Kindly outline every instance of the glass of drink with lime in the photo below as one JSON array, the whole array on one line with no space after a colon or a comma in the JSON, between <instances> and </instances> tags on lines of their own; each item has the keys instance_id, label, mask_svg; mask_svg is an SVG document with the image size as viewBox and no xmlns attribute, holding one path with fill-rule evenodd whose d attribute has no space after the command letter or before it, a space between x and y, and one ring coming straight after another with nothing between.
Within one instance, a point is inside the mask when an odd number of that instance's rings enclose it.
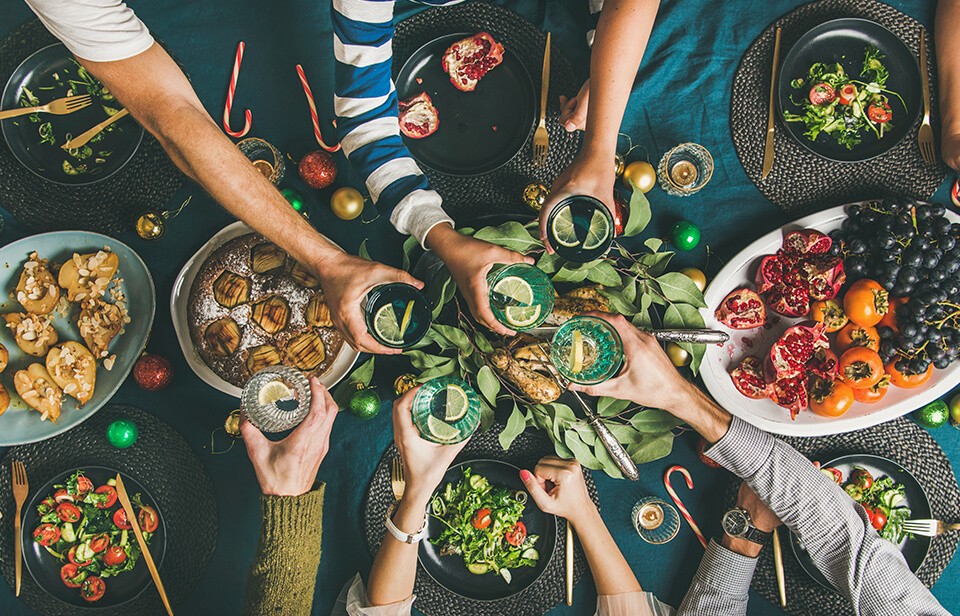
<instances>
[{"instance_id":1,"label":"glass of drink with lime","mask_svg":"<svg viewBox=\"0 0 960 616\"><path fill-rule=\"evenodd\" d=\"M250 422L264 433L284 432L297 426L308 415L312 396L308 379L302 372L287 366L272 366L263 369L251 377L245 385L241 397L241 410Z\"/></svg>"},{"instance_id":2,"label":"glass of drink with lime","mask_svg":"<svg viewBox=\"0 0 960 616\"><path fill-rule=\"evenodd\" d=\"M497 321L516 331L522 331L539 326L550 314L553 308L555 294L553 285L549 277L537 267L527 264L496 265L487 276L489 291L489 302L493 313Z\"/></svg>"},{"instance_id":3,"label":"glass of drink with lime","mask_svg":"<svg viewBox=\"0 0 960 616\"><path fill-rule=\"evenodd\" d=\"M575 383L586 385L592 385L603 382L617 374L623 362L623 344L618 332L610 323L603 319L590 316L580 316L572 318L561 325L556 332L551 343L551 360L562 376Z\"/></svg>"},{"instance_id":4,"label":"glass of drink with lime","mask_svg":"<svg viewBox=\"0 0 960 616\"><path fill-rule=\"evenodd\" d=\"M375 287L366 295L364 309L368 331L379 343L391 348L408 348L420 341L429 329L432 321L432 310L426 296L417 288L405 283L390 283Z\"/></svg>"},{"instance_id":5,"label":"glass of drink with lime","mask_svg":"<svg viewBox=\"0 0 960 616\"><path fill-rule=\"evenodd\" d=\"M551 211L547 221L548 239L557 254L570 261L585 263L603 256L609 250L615 236L614 220L608 208L600 201L591 196L570 196L556 205Z\"/></svg>"},{"instance_id":6,"label":"glass of drink with lime","mask_svg":"<svg viewBox=\"0 0 960 616\"><path fill-rule=\"evenodd\" d=\"M480 421L480 400L475 390L465 381L452 377L439 377L426 382L418 391L413 402L412 413L413 421L423 439L439 444L456 444L469 438L478 428Z\"/></svg>"}]
</instances>

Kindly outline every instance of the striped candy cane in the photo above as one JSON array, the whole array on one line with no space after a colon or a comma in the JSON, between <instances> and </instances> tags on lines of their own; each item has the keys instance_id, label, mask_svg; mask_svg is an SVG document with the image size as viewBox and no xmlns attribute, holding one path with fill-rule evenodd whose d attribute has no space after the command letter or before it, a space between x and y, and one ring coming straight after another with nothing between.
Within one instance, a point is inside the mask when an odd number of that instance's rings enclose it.
<instances>
[{"instance_id":1,"label":"striped candy cane","mask_svg":"<svg viewBox=\"0 0 960 616\"><path fill-rule=\"evenodd\" d=\"M333 147L329 146L324 142L320 128L318 115L311 89L301 65L297 63L296 69L306 97L310 111L315 137L321 148L331 153L339 151L341 147L340 143Z\"/></svg>"},{"instance_id":2,"label":"striped candy cane","mask_svg":"<svg viewBox=\"0 0 960 616\"><path fill-rule=\"evenodd\" d=\"M673 465L665 471L663 479L666 490L705 549L707 546L707 540L687 509L684 505L671 485L670 478L673 472L678 471L684 476L688 488L692 490L694 486L692 478L689 472L685 467L678 465Z\"/></svg>"},{"instance_id":3,"label":"striped candy cane","mask_svg":"<svg viewBox=\"0 0 960 616\"><path fill-rule=\"evenodd\" d=\"M252 122L252 112L248 109L245 110L245 123L243 128L239 131L233 131L230 127L230 116L234 98L236 86L245 46L244 42L240 41L238 45L234 64L228 89L223 118L223 127L226 133L235 138L239 138L245 136L250 130Z\"/></svg>"}]
</instances>

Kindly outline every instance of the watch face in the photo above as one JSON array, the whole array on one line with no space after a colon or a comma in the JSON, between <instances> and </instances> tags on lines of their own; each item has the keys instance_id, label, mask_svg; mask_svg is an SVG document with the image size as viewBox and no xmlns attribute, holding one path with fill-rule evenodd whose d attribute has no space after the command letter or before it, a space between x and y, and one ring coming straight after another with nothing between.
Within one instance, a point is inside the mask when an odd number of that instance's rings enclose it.
<instances>
[{"instance_id":1,"label":"watch face","mask_svg":"<svg viewBox=\"0 0 960 616\"><path fill-rule=\"evenodd\" d=\"M746 531L748 527L747 519L743 512L737 509L726 512L722 520L722 525L725 532L730 535L735 536L742 536Z\"/></svg>"}]
</instances>

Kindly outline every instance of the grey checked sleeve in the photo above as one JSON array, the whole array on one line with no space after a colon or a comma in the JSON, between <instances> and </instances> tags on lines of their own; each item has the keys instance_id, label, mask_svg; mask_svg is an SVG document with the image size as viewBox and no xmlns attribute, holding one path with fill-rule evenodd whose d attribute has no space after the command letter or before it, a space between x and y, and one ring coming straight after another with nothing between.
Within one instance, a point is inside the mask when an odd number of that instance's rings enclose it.
<instances>
[{"instance_id":1,"label":"grey checked sleeve","mask_svg":"<svg viewBox=\"0 0 960 616\"><path fill-rule=\"evenodd\" d=\"M689 614L703 614L731 616L743 615L747 614L748 592L757 562L757 558L751 558L731 551L711 539L692 583L678 610L678 615Z\"/></svg>"},{"instance_id":2,"label":"grey checked sleeve","mask_svg":"<svg viewBox=\"0 0 960 616\"><path fill-rule=\"evenodd\" d=\"M811 462L790 446L734 416L726 435L705 453L711 458L744 480L784 523L805 545L814 563L832 585L850 600L855 612L860 615L945 616L949 614L910 570L897 546L881 538L871 526L865 512L841 488L813 466ZM725 574L724 570L701 566L690 592L713 577ZM718 593L722 605L735 605L733 595ZM700 607L688 613L724 613L707 606Z\"/></svg>"}]
</instances>

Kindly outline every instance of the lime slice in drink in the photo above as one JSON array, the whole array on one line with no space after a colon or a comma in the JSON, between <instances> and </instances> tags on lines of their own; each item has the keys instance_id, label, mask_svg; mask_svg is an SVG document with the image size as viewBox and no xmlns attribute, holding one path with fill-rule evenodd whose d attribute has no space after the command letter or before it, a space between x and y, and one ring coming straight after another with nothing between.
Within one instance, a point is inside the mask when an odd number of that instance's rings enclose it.
<instances>
[{"instance_id":1,"label":"lime slice in drink","mask_svg":"<svg viewBox=\"0 0 960 616\"><path fill-rule=\"evenodd\" d=\"M461 419L468 413L469 401L466 393L459 385L453 384L449 384L446 388L446 397L445 420L452 423Z\"/></svg>"},{"instance_id":2,"label":"lime slice in drink","mask_svg":"<svg viewBox=\"0 0 960 616\"><path fill-rule=\"evenodd\" d=\"M494 284L493 291L514 300L519 303L529 305L533 303L534 299L534 293L530 284L525 280L518 276L506 276Z\"/></svg>"},{"instance_id":3,"label":"lime slice in drink","mask_svg":"<svg viewBox=\"0 0 960 616\"><path fill-rule=\"evenodd\" d=\"M572 334L570 357L570 371L575 374L579 373L583 370L584 352L584 343L581 331L579 330L575 330Z\"/></svg>"},{"instance_id":4,"label":"lime slice in drink","mask_svg":"<svg viewBox=\"0 0 960 616\"><path fill-rule=\"evenodd\" d=\"M439 419L432 415L427 416L427 429L436 441L451 443L457 440L461 434L458 429Z\"/></svg>"},{"instance_id":5,"label":"lime slice in drink","mask_svg":"<svg viewBox=\"0 0 960 616\"><path fill-rule=\"evenodd\" d=\"M398 322L396 312L392 304L388 303L380 308L377 312L374 318L374 329L381 339L391 344L399 345L403 343L401 322Z\"/></svg>"},{"instance_id":6,"label":"lime slice in drink","mask_svg":"<svg viewBox=\"0 0 960 616\"><path fill-rule=\"evenodd\" d=\"M609 220L600 210L595 210L591 218L589 229L586 237L583 243L583 250L592 250L597 248L603 244L608 238L611 232Z\"/></svg>"},{"instance_id":7,"label":"lime slice in drink","mask_svg":"<svg viewBox=\"0 0 960 616\"><path fill-rule=\"evenodd\" d=\"M581 243L577 235L573 219L573 215L570 207L565 207L553 218L551 228L552 239L564 247L575 247L580 245Z\"/></svg>"},{"instance_id":8,"label":"lime slice in drink","mask_svg":"<svg viewBox=\"0 0 960 616\"><path fill-rule=\"evenodd\" d=\"M294 397L293 391L281 381L269 381L261 387L258 393L258 402L262 405L267 406L285 400L292 400Z\"/></svg>"},{"instance_id":9,"label":"lime slice in drink","mask_svg":"<svg viewBox=\"0 0 960 616\"><path fill-rule=\"evenodd\" d=\"M530 306L507 306L504 311L505 319L511 327L521 329L531 327L538 322L542 311L540 304Z\"/></svg>"},{"instance_id":10,"label":"lime slice in drink","mask_svg":"<svg viewBox=\"0 0 960 616\"><path fill-rule=\"evenodd\" d=\"M416 300L411 300L406 306L404 314L400 326L399 337L402 341L410 324L412 315L412 311Z\"/></svg>"}]
</instances>

